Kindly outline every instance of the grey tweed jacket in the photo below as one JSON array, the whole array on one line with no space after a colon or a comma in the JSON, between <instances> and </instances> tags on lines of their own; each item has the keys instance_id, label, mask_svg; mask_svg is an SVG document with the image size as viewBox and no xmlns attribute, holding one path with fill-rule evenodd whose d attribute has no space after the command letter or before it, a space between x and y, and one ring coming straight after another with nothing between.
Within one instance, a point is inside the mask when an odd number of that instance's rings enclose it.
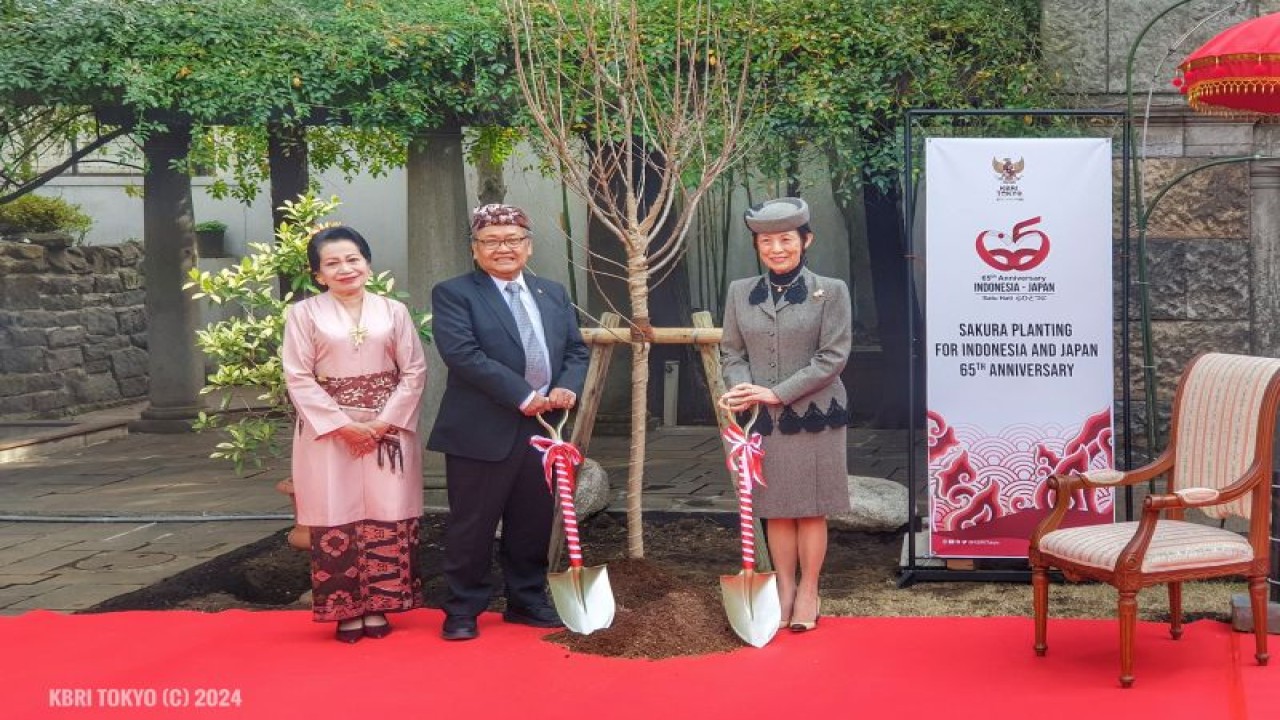
<instances>
[{"instance_id":1,"label":"grey tweed jacket","mask_svg":"<svg viewBox=\"0 0 1280 720\"><path fill-rule=\"evenodd\" d=\"M774 302L771 297L753 306L749 300L750 293L763 279L759 276L733 281L728 292L721 345L721 360L726 386L731 387L742 382L752 382L772 389L787 408L802 417L811 411L811 406L824 415L831 412L833 400L847 421L847 395L840 377L851 351L851 304L847 285L841 280L817 275L806 268L801 272L808 290L804 303Z\"/></svg>"}]
</instances>

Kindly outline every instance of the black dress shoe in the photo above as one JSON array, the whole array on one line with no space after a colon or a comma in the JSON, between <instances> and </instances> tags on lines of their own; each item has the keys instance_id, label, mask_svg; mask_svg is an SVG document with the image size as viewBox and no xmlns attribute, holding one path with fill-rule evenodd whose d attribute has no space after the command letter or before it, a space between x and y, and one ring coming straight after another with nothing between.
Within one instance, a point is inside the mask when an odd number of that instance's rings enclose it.
<instances>
[{"instance_id":1,"label":"black dress shoe","mask_svg":"<svg viewBox=\"0 0 1280 720\"><path fill-rule=\"evenodd\" d=\"M541 628L560 628L564 626L556 611L549 605L527 607L509 607L503 614L504 622L520 624Z\"/></svg>"},{"instance_id":2,"label":"black dress shoe","mask_svg":"<svg viewBox=\"0 0 1280 720\"><path fill-rule=\"evenodd\" d=\"M445 618L441 635L443 639L450 641L460 641L474 639L479 636L477 623L474 617L449 615Z\"/></svg>"},{"instance_id":3,"label":"black dress shoe","mask_svg":"<svg viewBox=\"0 0 1280 720\"><path fill-rule=\"evenodd\" d=\"M384 638L392 633L392 627L389 621L376 625L364 624L363 631L364 636L373 639L379 639Z\"/></svg>"}]
</instances>

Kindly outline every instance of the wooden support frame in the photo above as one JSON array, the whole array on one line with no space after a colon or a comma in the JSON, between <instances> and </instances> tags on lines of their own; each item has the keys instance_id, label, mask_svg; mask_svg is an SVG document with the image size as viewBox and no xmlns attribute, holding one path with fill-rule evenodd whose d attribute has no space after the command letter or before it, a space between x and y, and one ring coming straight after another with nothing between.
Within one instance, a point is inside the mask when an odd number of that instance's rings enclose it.
<instances>
[{"instance_id":1,"label":"wooden support frame","mask_svg":"<svg viewBox=\"0 0 1280 720\"><path fill-rule=\"evenodd\" d=\"M588 371L571 433L571 441L586 458L615 345L634 343L630 330L621 328L622 318L618 314L606 312L601 315L601 327L581 329L584 341L591 347ZM710 398L722 437L729 420L718 408L718 400L726 391L719 360L719 345L722 335L721 329L715 327L710 312L700 311L692 314L693 328L652 328L652 342L656 344L697 344L706 377ZM558 568L563 550L563 525L555 521L548 551L549 568ZM772 569L761 521L755 518L756 545L763 551L758 554L757 568L765 573ZM737 480L729 471L726 462L726 475L737 496Z\"/></svg>"}]
</instances>

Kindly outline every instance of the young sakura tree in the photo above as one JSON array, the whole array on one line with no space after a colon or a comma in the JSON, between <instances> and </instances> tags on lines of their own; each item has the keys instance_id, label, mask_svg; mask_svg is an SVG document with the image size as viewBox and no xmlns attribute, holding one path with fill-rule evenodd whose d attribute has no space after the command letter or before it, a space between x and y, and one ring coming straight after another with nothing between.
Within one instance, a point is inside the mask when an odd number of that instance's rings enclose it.
<instances>
[{"instance_id":1,"label":"young sakura tree","mask_svg":"<svg viewBox=\"0 0 1280 720\"><path fill-rule=\"evenodd\" d=\"M653 338L649 309L649 291L671 271L684 253L685 237L699 203L720 175L739 161L748 146L758 89L748 82L751 56L743 21L752 14L742 4L698 0L504 0L513 42L516 76L536 145L570 190L582 198L593 217L620 243L625 252L625 266L613 271L627 283L632 352L631 435L627 489L628 555L643 558L642 497L650 345ZM718 12L722 7L733 12L732 19ZM610 262L593 253L596 262Z\"/></svg>"}]
</instances>

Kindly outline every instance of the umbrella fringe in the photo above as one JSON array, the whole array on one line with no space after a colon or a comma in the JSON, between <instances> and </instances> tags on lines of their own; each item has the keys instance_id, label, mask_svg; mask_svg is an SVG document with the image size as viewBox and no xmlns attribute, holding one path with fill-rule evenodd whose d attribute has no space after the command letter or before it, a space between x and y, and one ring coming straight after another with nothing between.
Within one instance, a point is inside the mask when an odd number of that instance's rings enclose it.
<instances>
[{"instance_id":1,"label":"umbrella fringe","mask_svg":"<svg viewBox=\"0 0 1280 720\"><path fill-rule=\"evenodd\" d=\"M1280 93L1280 78L1252 77L1248 78L1213 79L1198 81L1184 88L1189 104L1194 110L1215 116L1242 119L1262 120L1275 119L1270 113L1222 104L1216 101L1219 97L1228 96L1238 97L1242 95L1269 95Z\"/></svg>"}]
</instances>

